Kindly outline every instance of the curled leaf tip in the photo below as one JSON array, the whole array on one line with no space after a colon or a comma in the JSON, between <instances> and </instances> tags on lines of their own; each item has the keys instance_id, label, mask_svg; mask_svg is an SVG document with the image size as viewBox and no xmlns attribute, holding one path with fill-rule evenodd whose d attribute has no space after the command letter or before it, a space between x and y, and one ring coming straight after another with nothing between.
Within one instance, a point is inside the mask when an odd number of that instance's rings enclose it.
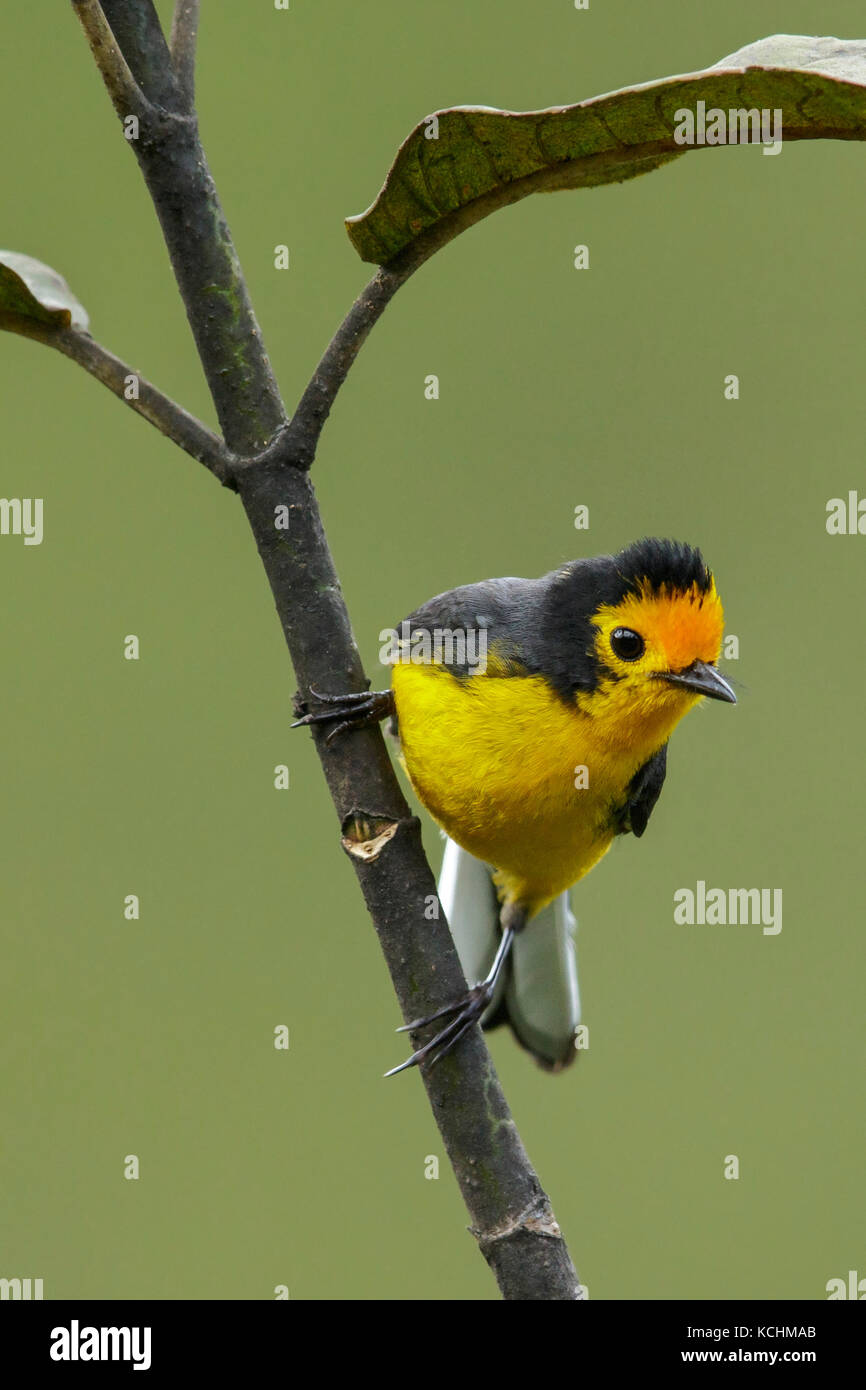
<instances>
[{"instance_id":1,"label":"curled leaf tip","mask_svg":"<svg viewBox=\"0 0 866 1390\"><path fill-rule=\"evenodd\" d=\"M25 325L29 322L48 327L61 328L70 326L83 331L88 331L89 319L86 311L73 294L64 278L51 267L25 254L0 249L0 327Z\"/></svg>"}]
</instances>

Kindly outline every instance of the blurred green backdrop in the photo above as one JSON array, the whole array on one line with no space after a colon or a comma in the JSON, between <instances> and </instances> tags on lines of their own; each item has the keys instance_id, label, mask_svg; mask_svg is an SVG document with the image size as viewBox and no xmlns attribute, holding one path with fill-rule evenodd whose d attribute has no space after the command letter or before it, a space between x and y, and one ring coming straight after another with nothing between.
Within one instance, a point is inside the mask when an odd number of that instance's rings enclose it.
<instances>
[{"instance_id":1,"label":"blurred green backdrop","mask_svg":"<svg viewBox=\"0 0 866 1390\"><path fill-rule=\"evenodd\" d=\"M862 247L866 150L859 144L813 143L764 159L757 149L718 148L622 186L529 199L458 239L401 292L366 346L326 429L314 475L357 636L375 680L378 634L436 591L496 574L540 574L575 554L607 551L650 532L703 546L740 643L741 704L690 718L674 739L668 785L645 840L621 842L574 894L589 1050L567 1075L546 1077L501 1033L491 1043L515 1116L593 1298L824 1298L826 1280L864 1266L861 1018L864 977L857 870L864 824L862 611L866 537L827 537L825 502L866 484L863 466L866 294ZM494 1299L495 1286L475 1247L418 1078L380 1079L403 1054L396 1006L308 737L288 732L293 678L264 577L237 499L72 365L43 347L2 336L2 495L45 498L45 543L0 537L4 728L0 836L3 895L2 1277L43 1277L46 1297L271 1298L277 1283L306 1299ZM861 4L732 0L724 5L479 1L271 6L204 0L198 85L203 134L277 375L292 402L366 275L341 226L374 199L399 142L428 111L457 102L534 109L707 65L776 30L863 36ZM4 245L56 265L89 309L95 336L209 422L214 418L150 205L69 5L20 7L3 18ZM784 930L673 926L673 891L701 878L711 885L782 887ZM140 636L141 661L121 659L125 634ZM273 790L273 766L290 764L291 790ZM141 895L141 920L123 920L126 894ZM723 400L725 374L740 375L740 401ZM576 504L590 506L590 533L573 530ZM291 246L291 270L272 268L277 243ZM575 244L590 246L591 269L572 269ZM290 1051L273 1050L275 1025L290 1027ZM124 1155L140 1156L140 1180L124 1180ZM441 399L424 400L426 374L440 376ZM740 1180L723 1179L725 1155L739 1155ZM439 1181L424 1178L429 1154L442 1158Z\"/></svg>"}]
</instances>

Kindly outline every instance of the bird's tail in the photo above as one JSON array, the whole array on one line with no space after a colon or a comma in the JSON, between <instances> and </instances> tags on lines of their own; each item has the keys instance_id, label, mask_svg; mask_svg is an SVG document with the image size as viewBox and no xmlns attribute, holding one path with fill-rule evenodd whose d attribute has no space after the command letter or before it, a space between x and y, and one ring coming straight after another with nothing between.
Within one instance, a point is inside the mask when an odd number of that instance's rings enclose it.
<instances>
[{"instance_id":1,"label":"bird's tail","mask_svg":"<svg viewBox=\"0 0 866 1390\"><path fill-rule=\"evenodd\" d=\"M575 1036L580 1019L580 1011L575 940L576 925L566 892L547 905L515 939L511 955L481 1025L487 1030L507 1021L518 1040L546 1070L559 1071L576 1057ZM499 905L489 868L447 837L438 891L469 985L486 976L500 940Z\"/></svg>"}]
</instances>

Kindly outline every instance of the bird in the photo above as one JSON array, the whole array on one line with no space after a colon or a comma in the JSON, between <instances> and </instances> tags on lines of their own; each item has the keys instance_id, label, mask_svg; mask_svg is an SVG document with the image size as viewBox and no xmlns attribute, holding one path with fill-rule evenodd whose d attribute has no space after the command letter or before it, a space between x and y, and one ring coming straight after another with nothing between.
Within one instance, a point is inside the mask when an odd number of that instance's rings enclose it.
<instances>
[{"instance_id":1,"label":"bird","mask_svg":"<svg viewBox=\"0 0 866 1390\"><path fill-rule=\"evenodd\" d=\"M537 579L499 578L463 585L429 599L389 632L382 660L392 668L388 690L329 694L310 689L313 705L293 726L329 724L328 740L388 718L413 791L447 837L440 889L468 979L482 974L485 953L490 968L462 997L401 1029L414 1034L437 1022L440 1028L387 1076L444 1058L474 1024L509 1022L517 1038L546 1070L559 1071L572 1060L579 1002L569 890L597 864L620 834L643 836L666 779L668 741L681 718L705 698L737 704L732 684L718 669L725 619L715 580L699 549L679 541L645 536L614 554L577 558Z\"/></svg>"}]
</instances>

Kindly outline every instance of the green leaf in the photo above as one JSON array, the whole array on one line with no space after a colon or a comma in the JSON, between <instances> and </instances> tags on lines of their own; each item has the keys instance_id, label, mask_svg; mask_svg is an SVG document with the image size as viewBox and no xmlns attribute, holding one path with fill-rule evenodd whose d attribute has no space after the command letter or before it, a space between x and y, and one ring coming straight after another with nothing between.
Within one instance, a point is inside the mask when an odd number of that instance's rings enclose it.
<instances>
[{"instance_id":1,"label":"green leaf","mask_svg":"<svg viewBox=\"0 0 866 1390\"><path fill-rule=\"evenodd\" d=\"M89 324L88 315L59 273L43 263L24 254L0 250L0 328L22 329L29 322L60 329L69 325L87 331Z\"/></svg>"},{"instance_id":2,"label":"green leaf","mask_svg":"<svg viewBox=\"0 0 866 1390\"><path fill-rule=\"evenodd\" d=\"M349 237L363 260L384 265L422 239L418 251L437 248L483 217L534 192L587 187L627 179L656 168L699 146L680 144L674 139L677 110L695 110L698 101L723 110L782 109L782 140L834 138L866 140L866 41L780 34L749 45L702 72L676 76L592 98L577 105L517 114L484 107L457 107L435 113L439 138L430 138L434 117L429 117L415 128L400 148L380 194L367 211L346 221Z\"/></svg>"}]
</instances>

